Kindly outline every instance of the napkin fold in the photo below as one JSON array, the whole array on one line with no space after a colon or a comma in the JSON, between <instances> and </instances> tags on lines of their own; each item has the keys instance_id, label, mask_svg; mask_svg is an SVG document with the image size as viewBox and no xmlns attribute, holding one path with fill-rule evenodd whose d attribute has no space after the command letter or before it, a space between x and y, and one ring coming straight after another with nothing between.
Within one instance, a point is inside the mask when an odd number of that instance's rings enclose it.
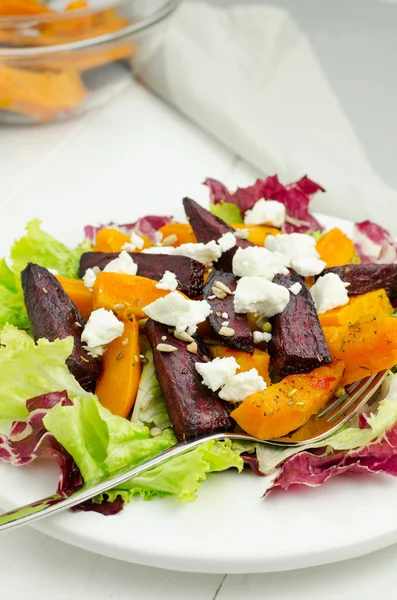
<instances>
[{"instance_id":1,"label":"napkin fold","mask_svg":"<svg viewBox=\"0 0 397 600\"><path fill-rule=\"evenodd\" d=\"M397 153L397 79L393 65L396 54L388 54L387 49L397 51L397 5L369 0L302 1L290 0L247 2L190 0L183 3L168 26L163 45L147 64L141 75L149 87L184 114L258 169L258 175L277 173L283 182L292 181L306 174L326 187L328 193L318 196L313 207L317 211L355 220L372 219L397 232L397 168L393 167ZM372 50L383 50L374 56ZM382 64L373 64L383 57Z\"/></svg>"}]
</instances>

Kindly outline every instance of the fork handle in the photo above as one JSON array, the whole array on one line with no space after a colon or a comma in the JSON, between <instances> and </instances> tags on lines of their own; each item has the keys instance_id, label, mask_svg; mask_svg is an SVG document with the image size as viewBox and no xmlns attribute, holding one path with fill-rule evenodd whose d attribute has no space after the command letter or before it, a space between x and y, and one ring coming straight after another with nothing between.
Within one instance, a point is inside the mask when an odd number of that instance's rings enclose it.
<instances>
[{"instance_id":1,"label":"fork handle","mask_svg":"<svg viewBox=\"0 0 397 600\"><path fill-rule=\"evenodd\" d=\"M70 495L66 496L58 493L10 511L0 515L0 532L13 527L17 527L73 507L113 488L145 472L166 462L172 458L190 451L206 441L212 440L231 439L242 439L241 435L223 432L209 435L175 445L148 461L131 469L122 469L110 477L105 477L93 482L89 482ZM246 435L246 440L256 439Z\"/></svg>"}]
</instances>

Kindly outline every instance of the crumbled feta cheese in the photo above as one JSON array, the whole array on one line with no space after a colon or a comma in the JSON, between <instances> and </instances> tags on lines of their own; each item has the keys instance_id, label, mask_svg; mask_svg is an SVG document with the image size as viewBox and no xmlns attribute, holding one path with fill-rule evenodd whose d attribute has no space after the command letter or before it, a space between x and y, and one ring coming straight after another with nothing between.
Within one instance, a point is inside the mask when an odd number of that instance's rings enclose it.
<instances>
[{"instance_id":1,"label":"crumbled feta cheese","mask_svg":"<svg viewBox=\"0 0 397 600\"><path fill-rule=\"evenodd\" d=\"M347 304L349 299L347 291L348 283L342 281L340 277L333 273L328 273L317 280L315 284L311 287L310 292L314 301L318 315L334 308Z\"/></svg>"},{"instance_id":2,"label":"crumbled feta cheese","mask_svg":"<svg viewBox=\"0 0 397 600\"><path fill-rule=\"evenodd\" d=\"M200 301L188 300L183 295L176 291L174 291L150 304L143 309L148 316L158 322L175 327L177 332L185 331L187 327L190 335L195 332L197 328L197 324L202 322L208 317L211 312L210 304L204 300Z\"/></svg>"},{"instance_id":3,"label":"crumbled feta cheese","mask_svg":"<svg viewBox=\"0 0 397 600\"><path fill-rule=\"evenodd\" d=\"M268 342L270 341L272 337L271 333L265 332L254 331L253 333L254 343L257 344L264 342Z\"/></svg>"},{"instance_id":4,"label":"crumbled feta cheese","mask_svg":"<svg viewBox=\"0 0 397 600\"><path fill-rule=\"evenodd\" d=\"M130 240L130 242L126 242L122 247L121 249L122 251L133 252L138 249L142 250L144 246L144 239L140 236L138 235L134 232L132 232Z\"/></svg>"},{"instance_id":5,"label":"crumbled feta cheese","mask_svg":"<svg viewBox=\"0 0 397 600\"><path fill-rule=\"evenodd\" d=\"M224 358L214 358L211 362L203 363L195 362L195 368L202 378L204 385L213 391L217 391L221 387L233 376L240 367L234 357L228 357Z\"/></svg>"},{"instance_id":6,"label":"crumbled feta cheese","mask_svg":"<svg viewBox=\"0 0 397 600\"><path fill-rule=\"evenodd\" d=\"M232 232L228 232L224 234L223 233L222 237L218 240L218 244L220 247L223 253L226 252L234 247L237 243L236 238Z\"/></svg>"},{"instance_id":7,"label":"crumbled feta cheese","mask_svg":"<svg viewBox=\"0 0 397 600\"><path fill-rule=\"evenodd\" d=\"M85 273L83 277L83 281L85 286L86 286L91 292L96 280L97 275L100 271L100 268L96 266L92 267L94 268L88 268Z\"/></svg>"},{"instance_id":8,"label":"crumbled feta cheese","mask_svg":"<svg viewBox=\"0 0 397 600\"><path fill-rule=\"evenodd\" d=\"M286 262L286 266L293 268L296 272L303 276L310 276L317 275L322 272L326 265L324 261L319 260L319 255L315 247L316 243L313 237L306 234L293 233L291 234L283 234L275 236L267 236L265 242L265 246L269 251L281 253L284 257Z\"/></svg>"},{"instance_id":9,"label":"crumbled feta cheese","mask_svg":"<svg viewBox=\"0 0 397 600\"><path fill-rule=\"evenodd\" d=\"M228 327L230 322L228 321L224 321L221 323L222 327Z\"/></svg>"},{"instance_id":10,"label":"crumbled feta cheese","mask_svg":"<svg viewBox=\"0 0 397 600\"><path fill-rule=\"evenodd\" d=\"M126 251L122 251L117 258L108 263L103 270L104 272L121 273L132 275L136 275L138 270L138 266L131 257Z\"/></svg>"},{"instance_id":11,"label":"crumbled feta cheese","mask_svg":"<svg viewBox=\"0 0 397 600\"><path fill-rule=\"evenodd\" d=\"M102 308L100 308L92 312L83 330L81 338L86 345L87 350L92 354L99 356L103 354L104 350L103 346L111 342L115 339L123 334L124 328L124 324L116 318L113 312Z\"/></svg>"},{"instance_id":12,"label":"crumbled feta cheese","mask_svg":"<svg viewBox=\"0 0 397 600\"><path fill-rule=\"evenodd\" d=\"M159 282L155 285L156 288L164 290L174 291L176 290L178 286L178 282L177 278L175 274L167 270L166 270L163 275Z\"/></svg>"},{"instance_id":13,"label":"crumbled feta cheese","mask_svg":"<svg viewBox=\"0 0 397 600\"><path fill-rule=\"evenodd\" d=\"M266 388L266 383L262 377L258 373L257 369L254 368L249 371L237 374L228 379L226 383L219 393L219 397L223 400L235 402L242 401L249 396Z\"/></svg>"},{"instance_id":14,"label":"crumbled feta cheese","mask_svg":"<svg viewBox=\"0 0 397 600\"><path fill-rule=\"evenodd\" d=\"M295 282L289 289L290 292L295 295L298 295L302 289L302 287L301 283L297 282Z\"/></svg>"},{"instance_id":15,"label":"crumbled feta cheese","mask_svg":"<svg viewBox=\"0 0 397 600\"><path fill-rule=\"evenodd\" d=\"M244 221L245 224L250 225L268 225L281 228L285 224L286 211L285 206L280 201L260 199L255 204L251 210L246 211Z\"/></svg>"},{"instance_id":16,"label":"crumbled feta cheese","mask_svg":"<svg viewBox=\"0 0 397 600\"><path fill-rule=\"evenodd\" d=\"M245 248L238 248L233 258L232 265L234 275L241 277L263 277L267 279L272 280L275 275L279 273L284 274L288 274L288 270L286 267L286 261L283 255L277 252L272 252L264 248L252 246Z\"/></svg>"},{"instance_id":17,"label":"crumbled feta cheese","mask_svg":"<svg viewBox=\"0 0 397 600\"><path fill-rule=\"evenodd\" d=\"M259 313L266 317L271 317L276 314L281 313L289 302L290 296L288 289L283 286L273 283L262 277L242 277L238 282L234 297L234 305L236 313Z\"/></svg>"},{"instance_id":18,"label":"crumbled feta cheese","mask_svg":"<svg viewBox=\"0 0 397 600\"><path fill-rule=\"evenodd\" d=\"M169 254L183 256L196 260L206 265L210 265L213 262L219 259L222 254L222 248L213 240L206 244L200 243L189 243L183 244L177 247L167 246L157 247L153 247L143 250L144 253L155 254Z\"/></svg>"},{"instance_id":19,"label":"crumbled feta cheese","mask_svg":"<svg viewBox=\"0 0 397 600\"><path fill-rule=\"evenodd\" d=\"M229 317L228 313L224 312L222 314L221 312L221 317L224 319L228 319Z\"/></svg>"}]
</instances>

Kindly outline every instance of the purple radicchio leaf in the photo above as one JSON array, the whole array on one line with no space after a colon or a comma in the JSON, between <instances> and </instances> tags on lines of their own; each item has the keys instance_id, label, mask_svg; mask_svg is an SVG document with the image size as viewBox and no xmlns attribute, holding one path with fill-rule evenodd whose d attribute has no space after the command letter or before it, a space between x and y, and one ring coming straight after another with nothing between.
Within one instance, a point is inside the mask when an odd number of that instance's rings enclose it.
<instances>
[{"instance_id":1,"label":"purple radicchio leaf","mask_svg":"<svg viewBox=\"0 0 397 600\"><path fill-rule=\"evenodd\" d=\"M397 263L397 244L393 239L391 235L386 229L371 221L367 220L354 225L354 239L357 253L362 263L369 263L392 264Z\"/></svg>"},{"instance_id":2,"label":"purple radicchio leaf","mask_svg":"<svg viewBox=\"0 0 397 600\"><path fill-rule=\"evenodd\" d=\"M28 400L26 404L28 411L27 421L14 422L9 435L0 435L0 460L16 466L24 466L41 457L49 457L55 459L58 463L60 470L57 492L63 495L68 496L79 488L84 483L81 474L73 458L51 433L47 431L43 423L43 419L49 410L59 403L63 406L73 405L65 391L60 392L53 392L41 395ZM74 510L94 511L107 515L115 514L123 508L123 501L118 498L113 502L104 501L99 504L91 501L78 505Z\"/></svg>"},{"instance_id":3,"label":"purple radicchio leaf","mask_svg":"<svg viewBox=\"0 0 397 600\"><path fill-rule=\"evenodd\" d=\"M123 224L117 224L113 222L109 222L108 224L97 226L87 225L84 229L85 236L94 244L98 231L105 228L114 228L130 236L133 232L137 234L148 236L152 242L155 242L154 233L164 225L168 224L171 220L171 217L165 216L148 215L139 219L133 223Z\"/></svg>"},{"instance_id":4,"label":"purple radicchio leaf","mask_svg":"<svg viewBox=\"0 0 397 600\"><path fill-rule=\"evenodd\" d=\"M298 181L285 186L279 180L275 174L264 179L259 179L252 185L245 188L238 188L232 195L221 182L209 178L203 183L209 187L211 200L215 204L223 200L237 205L243 214L254 206L257 201L262 198L269 200L277 200L285 205L287 214L285 229L286 233L299 232L308 232L324 229L309 211L309 206L312 195L319 191L326 191L320 185L305 176Z\"/></svg>"}]
</instances>

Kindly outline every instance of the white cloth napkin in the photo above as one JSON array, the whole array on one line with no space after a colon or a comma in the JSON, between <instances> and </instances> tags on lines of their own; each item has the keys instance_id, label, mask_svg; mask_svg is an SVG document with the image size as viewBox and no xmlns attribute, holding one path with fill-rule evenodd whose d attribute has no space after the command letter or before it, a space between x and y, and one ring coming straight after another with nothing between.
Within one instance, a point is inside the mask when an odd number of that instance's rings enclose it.
<instances>
[{"instance_id":1,"label":"white cloth napkin","mask_svg":"<svg viewBox=\"0 0 397 600\"><path fill-rule=\"evenodd\" d=\"M397 165L391 171L396 173L395 180L388 184L376 172L370 155L380 158L369 140L363 142L361 132L357 127L356 117L362 108L357 87L367 80L365 71L369 56L362 56L360 82L355 81L357 70L343 71L344 56L339 56L338 89L326 68L327 56L323 49L328 39L321 38L321 63L314 43L320 34L315 22L305 27L305 19L297 18L289 8L291 0L279 0L274 6L266 2L241 2L237 4L223 0L209 4L192 0L183 3L168 27L164 45L142 74L144 80L162 97L258 169L258 175L277 173L283 183L287 183L306 174L327 188L327 194L318 194L313 206L315 210L354 220L373 219L397 233ZM319 4L324 7L324 19L330 19L327 10L340 10L340 23L334 23L334 31L341 32L340 44L334 40L337 47L346 43L347 30L343 39L344 16L356 2L326 2L294 0L295 4L307 11ZM378 71L384 67L384 103L373 107L373 126L376 131L376 122L389 117L388 85L397 94L396 76L389 80L387 66L380 64ZM389 6L391 15L395 17L394 29L374 25L380 40L395 38L397 51L397 5ZM358 18L355 52L365 45L365 35L372 35L371 30L361 32ZM391 138L397 138L396 108L394 104L394 121L382 125ZM341 99L349 90L359 98L357 103L350 97L348 110ZM362 94L369 94L376 83L369 80ZM379 4L370 0L370 9L383 14ZM397 154L396 140L394 157L385 153L385 160L394 161ZM368 0L361 0L362 11L369 6ZM335 45L330 44L329 55L335 55ZM384 144L379 145L380 152L385 151ZM361 122L368 125L366 116Z\"/></svg>"}]
</instances>

